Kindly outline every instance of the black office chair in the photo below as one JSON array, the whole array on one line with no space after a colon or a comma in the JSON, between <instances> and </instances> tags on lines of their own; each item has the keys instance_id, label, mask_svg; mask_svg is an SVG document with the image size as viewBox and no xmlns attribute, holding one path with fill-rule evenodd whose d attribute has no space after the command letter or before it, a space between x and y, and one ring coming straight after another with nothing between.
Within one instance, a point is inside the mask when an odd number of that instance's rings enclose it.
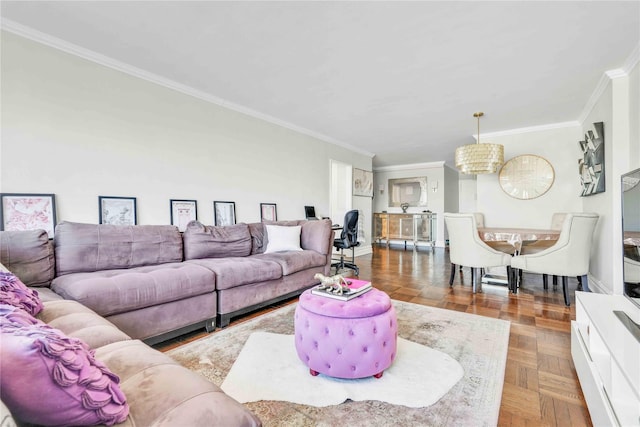
<instances>
[{"instance_id":1,"label":"black office chair","mask_svg":"<svg viewBox=\"0 0 640 427\"><path fill-rule=\"evenodd\" d=\"M359 276L359 269L355 263L355 247L360 245L357 240L358 222L358 210L352 210L345 213L344 223L340 238L334 239L333 245L336 249L340 249L340 261L332 264L331 266L336 268L336 274L341 270L345 268L349 268L353 270L356 276ZM352 248L352 257L351 262L345 262L344 249Z\"/></svg>"}]
</instances>

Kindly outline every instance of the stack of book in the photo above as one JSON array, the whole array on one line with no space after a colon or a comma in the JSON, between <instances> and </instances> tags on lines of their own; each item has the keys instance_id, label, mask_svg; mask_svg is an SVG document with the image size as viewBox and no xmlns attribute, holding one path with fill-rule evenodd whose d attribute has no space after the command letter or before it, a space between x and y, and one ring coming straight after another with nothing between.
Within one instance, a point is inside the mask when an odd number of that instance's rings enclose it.
<instances>
[{"instance_id":1,"label":"stack of book","mask_svg":"<svg viewBox=\"0 0 640 427\"><path fill-rule=\"evenodd\" d=\"M348 301L365 293L372 289L372 282L349 278L347 280L348 291L343 291L342 295L333 293L331 288L319 289L319 286L312 288L311 293L315 295L336 299L344 301Z\"/></svg>"}]
</instances>

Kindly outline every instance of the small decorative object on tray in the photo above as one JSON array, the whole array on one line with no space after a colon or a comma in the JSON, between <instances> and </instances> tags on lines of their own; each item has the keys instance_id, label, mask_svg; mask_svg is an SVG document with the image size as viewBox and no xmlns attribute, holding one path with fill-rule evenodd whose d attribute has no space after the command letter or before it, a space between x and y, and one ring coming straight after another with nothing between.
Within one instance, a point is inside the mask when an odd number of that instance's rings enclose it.
<instances>
[{"instance_id":1,"label":"small decorative object on tray","mask_svg":"<svg viewBox=\"0 0 640 427\"><path fill-rule=\"evenodd\" d=\"M367 281L349 278L347 279L340 275L328 277L321 274L316 274L315 278L321 280L321 284L311 290L312 294L344 301L348 301L367 292L372 289L371 282Z\"/></svg>"}]
</instances>

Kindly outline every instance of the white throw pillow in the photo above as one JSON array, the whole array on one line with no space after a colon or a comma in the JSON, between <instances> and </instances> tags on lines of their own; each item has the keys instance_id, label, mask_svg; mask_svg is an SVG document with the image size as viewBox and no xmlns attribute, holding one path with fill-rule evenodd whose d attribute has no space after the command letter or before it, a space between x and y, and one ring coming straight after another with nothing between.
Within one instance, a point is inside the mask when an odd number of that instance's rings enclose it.
<instances>
[{"instance_id":1,"label":"white throw pillow","mask_svg":"<svg viewBox=\"0 0 640 427\"><path fill-rule=\"evenodd\" d=\"M267 247L264 253L270 253L284 251L302 251L300 244L301 226L287 226L265 225L266 232L268 239Z\"/></svg>"}]
</instances>

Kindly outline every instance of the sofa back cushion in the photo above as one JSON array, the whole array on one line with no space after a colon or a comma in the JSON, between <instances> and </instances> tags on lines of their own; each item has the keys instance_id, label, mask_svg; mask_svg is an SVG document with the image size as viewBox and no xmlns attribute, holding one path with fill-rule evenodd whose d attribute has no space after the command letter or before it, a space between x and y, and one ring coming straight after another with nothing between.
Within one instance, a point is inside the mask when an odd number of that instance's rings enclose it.
<instances>
[{"instance_id":1,"label":"sofa back cushion","mask_svg":"<svg viewBox=\"0 0 640 427\"><path fill-rule=\"evenodd\" d=\"M252 241L251 255L264 253L268 245L268 234L264 225L291 226L301 226L300 243L301 248L305 250L313 250L324 255L329 255L332 249L333 233L330 220L291 220L287 221L267 221L260 223L252 223L248 224Z\"/></svg>"},{"instance_id":2,"label":"sofa back cushion","mask_svg":"<svg viewBox=\"0 0 640 427\"><path fill-rule=\"evenodd\" d=\"M182 261L183 257L182 238L177 227L168 225L142 225L126 226L102 224L86 224L67 222L61 222L56 228L54 241L57 273L58 276L70 273L81 272L90 272L104 270L128 268Z\"/></svg>"},{"instance_id":3,"label":"sofa back cushion","mask_svg":"<svg viewBox=\"0 0 640 427\"><path fill-rule=\"evenodd\" d=\"M250 255L251 251L251 237L248 225L243 223L229 226L218 227L214 226L206 226L198 221L191 221L187 226L183 236L184 242L184 252L186 260L208 258L237 257L242 257Z\"/></svg>"},{"instance_id":4,"label":"sofa back cushion","mask_svg":"<svg viewBox=\"0 0 640 427\"><path fill-rule=\"evenodd\" d=\"M55 265L54 248L45 230L27 230L23 231L0 231L0 263L17 276L25 284L29 286L49 286L55 275Z\"/></svg>"}]
</instances>

